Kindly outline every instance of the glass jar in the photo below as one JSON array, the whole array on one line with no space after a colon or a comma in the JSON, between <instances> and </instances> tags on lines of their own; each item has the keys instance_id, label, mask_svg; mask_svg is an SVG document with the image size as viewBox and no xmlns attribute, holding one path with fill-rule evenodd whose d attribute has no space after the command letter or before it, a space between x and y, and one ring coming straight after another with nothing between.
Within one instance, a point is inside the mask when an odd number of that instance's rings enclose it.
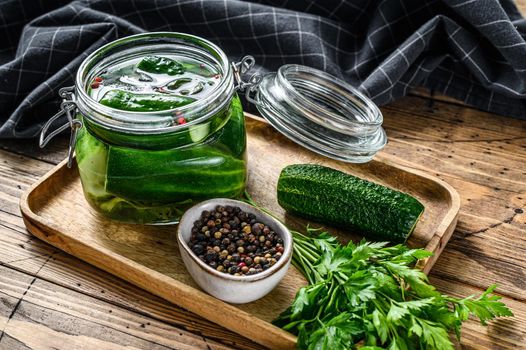
<instances>
[{"instance_id":1,"label":"glass jar","mask_svg":"<svg viewBox=\"0 0 526 350\"><path fill-rule=\"evenodd\" d=\"M241 76L255 64L251 55L236 63L229 62L223 51L207 40L184 33L160 32L140 34L120 39L103 46L85 59L78 70L74 87L61 89L62 110L46 123L40 136L41 148L54 136L68 127L72 128L68 158L70 167L74 148L85 197L97 211L109 218L130 223L159 224L176 223L186 208L201 200L218 197L238 197L244 192L247 174L246 137L243 111L236 91L245 92L247 101L254 104L263 117L278 131L301 146L327 157L351 163L365 163L387 144L387 137L382 127L383 117L377 106L359 91L343 81L322 71L299 65L284 65L276 72L263 75L253 74L247 82ZM213 68L221 78L204 97L181 107L159 111L133 111L111 108L90 97L89 90L99 73L122 62L151 54L183 56ZM69 122L45 136L51 125L65 113ZM180 125L174 122L182 115L188 123Z\"/></svg>"},{"instance_id":2,"label":"glass jar","mask_svg":"<svg viewBox=\"0 0 526 350\"><path fill-rule=\"evenodd\" d=\"M83 123L77 134L75 147L77 163L85 197L93 208L108 218L124 222L147 224L164 224L177 222L186 208L205 199L220 197L238 197L244 192L246 180L246 137L244 119L241 103L234 89L232 68L225 54L218 47L203 39L182 33L147 33L124 38L108 44L91 54L81 65L77 73L74 94L76 101L77 117ZM190 58L214 67L220 74L222 78L206 96L191 103L174 109L150 112L133 112L109 107L96 101L88 92L94 78L109 67L125 60L150 54L167 55L172 53ZM182 115L188 123L179 126L175 121Z\"/></svg>"}]
</instances>

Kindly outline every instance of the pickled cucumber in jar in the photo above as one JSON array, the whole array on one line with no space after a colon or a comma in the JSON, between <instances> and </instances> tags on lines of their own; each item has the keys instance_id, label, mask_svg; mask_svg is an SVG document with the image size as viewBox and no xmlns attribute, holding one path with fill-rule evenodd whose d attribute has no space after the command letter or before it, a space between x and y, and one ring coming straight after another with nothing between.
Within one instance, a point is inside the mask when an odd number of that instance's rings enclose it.
<instances>
[{"instance_id":1,"label":"pickled cucumber in jar","mask_svg":"<svg viewBox=\"0 0 526 350\"><path fill-rule=\"evenodd\" d=\"M141 118L147 118L153 112L173 110L173 117L166 127L174 129L173 136L166 136L168 141L160 144L151 134L140 135L142 143L152 147L130 146L130 142L122 142L131 137L125 133L101 128L84 118L84 126L79 133L76 146L77 161L85 195L91 205L104 215L116 220L135 223L156 224L177 222L186 208L205 199L217 197L237 197L243 193L246 181L246 139L243 113L239 98L234 94L230 103L202 123L192 123L192 117L182 114L176 109L201 100L209 95L223 78L214 66L198 60L172 54L150 54L121 61L95 74L87 89L89 95L104 106L119 110L141 113Z\"/></svg>"}]
</instances>

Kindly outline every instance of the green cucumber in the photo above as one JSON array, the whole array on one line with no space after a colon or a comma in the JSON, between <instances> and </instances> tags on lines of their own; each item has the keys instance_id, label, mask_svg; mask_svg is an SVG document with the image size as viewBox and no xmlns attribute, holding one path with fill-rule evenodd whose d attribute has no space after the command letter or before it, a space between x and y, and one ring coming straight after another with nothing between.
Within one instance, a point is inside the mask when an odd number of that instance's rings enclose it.
<instances>
[{"instance_id":1,"label":"green cucumber","mask_svg":"<svg viewBox=\"0 0 526 350\"><path fill-rule=\"evenodd\" d=\"M210 125L211 124L208 123L204 124L199 124L194 126L190 126L188 130L189 135L192 142L197 143L202 141L206 138L207 138L210 132Z\"/></svg>"},{"instance_id":2,"label":"green cucumber","mask_svg":"<svg viewBox=\"0 0 526 350\"><path fill-rule=\"evenodd\" d=\"M246 175L245 164L243 160L239 160L208 145L204 145L192 148L158 151L148 151L134 150L118 147L110 147L107 170L106 189L111 194L133 201L145 201L159 203L168 203L179 202L191 199L201 199L219 197L236 197L242 193L245 185Z\"/></svg>"},{"instance_id":3,"label":"green cucumber","mask_svg":"<svg viewBox=\"0 0 526 350\"><path fill-rule=\"evenodd\" d=\"M405 242L412 232L424 210L424 206L415 198L407 194L370 182L358 178L327 167L311 164L299 164L285 167L280 174L277 189L279 204L289 212L322 223L353 230L369 238L396 243Z\"/></svg>"},{"instance_id":4,"label":"green cucumber","mask_svg":"<svg viewBox=\"0 0 526 350\"><path fill-rule=\"evenodd\" d=\"M183 106L195 101L195 99L188 97L170 94L164 95L151 93L145 94L136 94L131 92L120 90L109 90L102 98L99 102L103 105L117 109L128 111L148 112L153 111L159 111L171 109Z\"/></svg>"},{"instance_id":5,"label":"green cucumber","mask_svg":"<svg viewBox=\"0 0 526 350\"><path fill-rule=\"evenodd\" d=\"M245 153L247 140L246 141L246 136L244 115L239 97L235 94L231 106L224 112L229 116L229 120L225 126L221 130L222 134L219 138L219 142L225 145L232 154L236 157L240 157Z\"/></svg>"},{"instance_id":6,"label":"green cucumber","mask_svg":"<svg viewBox=\"0 0 526 350\"><path fill-rule=\"evenodd\" d=\"M138 63L137 68L150 73L166 74L171 75L177 75L181 74L185 72L185 67L180 63L172 59L166 57L154 56L147 56Z\"/></svg>"},{"instance_id":7,"label":"green cucumber","mask_svg":"<svg viewBox=\"0 0 526 350\"><path fill-rule=\"evenodd\" d=\"M191 82L192 82L192 79L190 78L179 78L167 84L167 89L172 90L176 90L182 86Z\"/></svg>"},{"instance_id":8,"label":"green cucumber","mask_svg":"<svg viewBox=\"0 0 526 350\"><path fill-rule=\"evenodd\" d=\"M76 160L78 165L84 191L84 193L89 193L94 197L107 199L108 195L105 189L105 184L107 165L107 159L108 155L107 146L94 137L84 128L80 128L77 136L76 151Z\"/></svg>"}]
</instances>

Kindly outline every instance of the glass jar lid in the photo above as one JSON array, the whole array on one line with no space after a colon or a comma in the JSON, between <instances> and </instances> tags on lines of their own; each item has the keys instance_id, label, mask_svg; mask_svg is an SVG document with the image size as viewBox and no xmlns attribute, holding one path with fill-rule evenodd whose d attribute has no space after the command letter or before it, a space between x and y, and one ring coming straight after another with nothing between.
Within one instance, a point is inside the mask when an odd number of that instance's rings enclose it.
<instances>
[{"instance_id":1,"label":"glass jar lid","mask_svg":"<svg viewBox=\"0 0 526 350\"><path fill-rule=\"evenodd\" d=\"M387 137L382 127L383 117L378 107L366 96L345 82L320 70L300 65L284 65L275 73L266 74L257 85L249 90L248 99L255 103L260 113L274 128L293 141L321 155L346 162L361 163L369 161L387 142ZM255 97L251 98L250 91L255 92Z\"/></svg>"}]
</instances>

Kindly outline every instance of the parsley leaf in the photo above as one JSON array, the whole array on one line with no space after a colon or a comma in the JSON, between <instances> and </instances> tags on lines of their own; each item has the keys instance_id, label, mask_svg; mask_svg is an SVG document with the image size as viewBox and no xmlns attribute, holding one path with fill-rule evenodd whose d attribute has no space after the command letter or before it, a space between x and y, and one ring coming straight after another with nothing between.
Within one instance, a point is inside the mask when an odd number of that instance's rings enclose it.
<instances>
[{"instance_id":1,"label":"parsley leaf","mask_svg":"<svg viewBox=\"0 0 526 350\"><path fill-rule=\"evenodd\" d=\"M350 314L346 313L342 313L323 324L309 336L309 344L308 349L332 349L337 350L339 349L344 350L348 349L349 345L353 343L355 339L361 337L363 333L363 329L360 321L350 319Z\"/></svg>"},{"instance_id":2,"label":"parsley leaf","mask_svg":"<svg viewBox=\"0 0 526 350\"><path fill-rule=\"evenodd\" d=\"M359 348L363 350L401 350L428 349L449 350L454 348L449 336L449 331L454 331L459 338L462 322L475 315L483 325L497 317L514 315L494 293L496 286L492 286L479 297L471 296L461 299L442 295L429 283L426 275L415 267L416 261L432 256L429 252L419 249L410 249L403 245L388 246L385 242L375 243L363 241L357 244L340 245L334 237L325 232L308 228L306 235L293 231L294 246L293 263L306 277L311 284L299 290L294 301L273 323L298 335L298 348L323 350Z\"/></svg>"}]
</instances>

